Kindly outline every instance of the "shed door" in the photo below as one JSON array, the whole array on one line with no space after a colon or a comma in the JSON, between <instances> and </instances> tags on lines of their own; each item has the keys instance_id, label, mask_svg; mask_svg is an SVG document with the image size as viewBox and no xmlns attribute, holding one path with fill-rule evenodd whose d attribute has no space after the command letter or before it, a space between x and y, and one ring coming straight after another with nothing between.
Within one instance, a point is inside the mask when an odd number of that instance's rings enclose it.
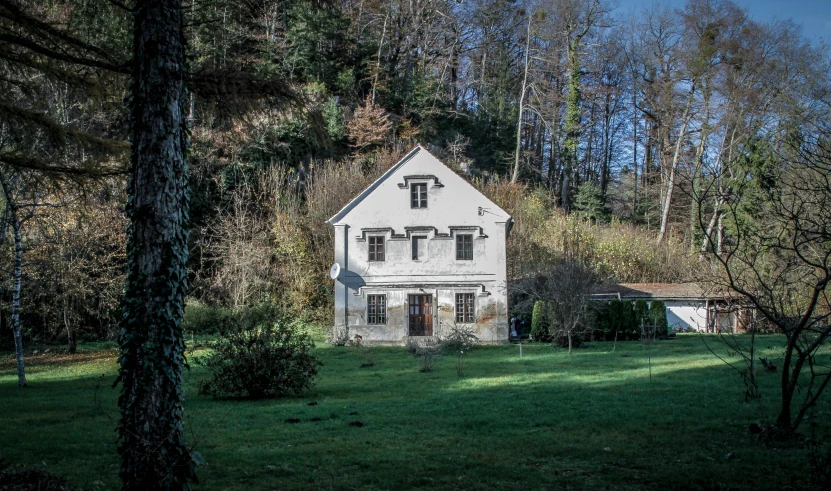
<instances>
[{"instance_id":1,"label":"shed door","mask_svg":"<svg viewBox=\"0 0 831 491\"><path fill-rule=\"evenodd\" d=\"M432 300L432 295L409 295L409 336L433 336Z\"/></svg>"}]
</instances>

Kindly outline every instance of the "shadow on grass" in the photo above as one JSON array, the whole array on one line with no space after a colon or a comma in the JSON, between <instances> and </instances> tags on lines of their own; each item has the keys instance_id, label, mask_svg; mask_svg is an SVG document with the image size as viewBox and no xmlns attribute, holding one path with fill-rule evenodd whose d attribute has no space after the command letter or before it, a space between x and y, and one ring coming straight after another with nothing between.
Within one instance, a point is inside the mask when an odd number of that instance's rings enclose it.
<instances>
[{"instance_id":1,"label":"shadow on grass","mask_svg":"<svg viewBox=\"0 0 831 491\"><path fill-rule=\"evenodd\" d=\"M402 348L373 347L377 366L361 369L357 350L325 347L317 350L324 363L317 388L301 398L255 401L218 401L196 394L196 383L208 372L197 365L186 376L186 427L188 438L211 464L198 470L204 489L421 488L485 489L570 488L763 489L805 487L805 452L798 448L771 448L754 442L746 426L760 419L756 405L744 403L742 380L689 339L662 351L663 345L655 345L652 383L648 378L645 347L635 343L604 354L597 350L578 350L571 356L546 346L530 347L520 360L513 346L477 348L470 354L463 378L457 377L453 355L440 357L433 372L418 373L418 361ZM101 409L114 416L118 390L109 390L116 364L104 361L106 388L101 390L101 373L63 380L65 367L56 368L59 378L48 379L48 371L33 378L34 390L21 391L10 382L0 382L0 440L16 449L15 462L29 464L46 461L54 473L69 476L76 486L90 487L99 478L109 486L116 482L114 422L96 411L95 391L99 391ZM772 401L778 380L774 373L762 375L763 393ZM98 358L87 363L100 372Z\"/></svg>"}]
</instances>

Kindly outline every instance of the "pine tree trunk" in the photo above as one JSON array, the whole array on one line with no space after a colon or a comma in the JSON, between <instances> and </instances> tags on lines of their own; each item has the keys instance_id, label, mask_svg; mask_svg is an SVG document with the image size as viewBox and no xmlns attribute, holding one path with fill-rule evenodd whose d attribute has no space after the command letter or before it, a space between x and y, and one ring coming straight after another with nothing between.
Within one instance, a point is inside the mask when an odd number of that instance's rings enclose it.
<instances>
[{"instance_id":1,"label":"pine tree trunk","mask_svg":"<svg viewBox=\"0 0 831 491\"><path fill-rule=\"evenodd\" d=\"M132 147L127 212L130 220L127 249L127 280L122 310L120 338L121 349L119 381L123 384L120 397L119 452L122 458L120 473L124 490L186 489L193 476L193 459L185 442L182 419L184 350L182 322L187 277L188 235L186 228L188 217L187 167L184 157L186 146L185 45L182 26L181 0L137 0L134 17L134 56L132 78Z\"/></svg>"},{"instance_id":2,"label":"pine tree trunk","mask_svg":"<svg viewBox=\"0 0 831 491\"><path fill-rule=\"evenodd\" d=\"M9 206L10 214L14 237L14 255L13 278L12 310L11 315L16 361L18 376L18 383L19 387L27 387L27 382L25 372L25 368L21 329L20 322L20 303L21 289L23 248L21 234L21 223L18 216L17 211L14 207Z\"/></svg>"}]
</instances>

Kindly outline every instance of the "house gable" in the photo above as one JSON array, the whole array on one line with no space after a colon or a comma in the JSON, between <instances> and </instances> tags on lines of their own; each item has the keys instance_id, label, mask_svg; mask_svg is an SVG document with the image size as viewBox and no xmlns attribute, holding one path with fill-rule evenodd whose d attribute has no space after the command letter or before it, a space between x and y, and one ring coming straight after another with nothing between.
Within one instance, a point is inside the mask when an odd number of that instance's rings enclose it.
<instances>
[{"instance_id":1,"label":"house gable","mask_svg":"<svg viewBox=\"0 0 831 491\"><path fill-rule=\"evenodd\" d=\"M435 228L438 233L447 233L451 227L477 223L508 223L511 219L510 215L486 197L471 184L453 171L422 147L418 146L358 195L336 214L327 221L331 225L359 222L362 227L390 227L390 217L397 217L396 222ZM411 187L415 184L426 184L427 208L413 208L411 200ZM397 235L409 232L402 230L392 230Z\"/></svg>"}]
</instances>

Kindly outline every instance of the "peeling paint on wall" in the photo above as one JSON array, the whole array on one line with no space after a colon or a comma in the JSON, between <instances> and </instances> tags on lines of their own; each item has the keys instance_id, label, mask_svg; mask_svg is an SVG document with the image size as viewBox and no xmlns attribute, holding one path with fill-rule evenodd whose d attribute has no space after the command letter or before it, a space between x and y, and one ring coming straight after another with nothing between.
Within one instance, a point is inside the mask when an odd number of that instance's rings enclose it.
<instances>
[{"instance_id":1,"label":"peeling paint on wall","mask_svg":"<svg viewBox=\"0 0 831 491\"><path fill-rule=\"evenodd\" d=\"M335 282L335 323L363 336L364 342L401 343L407 340L410 312L409 299L411 295L430 295L434 334L439 334L444 327L455 322L456 294L474 294L476 323L472 325L480 340L487 342L506 342L508 330L505 243L511 220L510 216L420 146L358 196L328 222L335 228L335 257L343 271ZM367 295L385 295L386 323L382 325L366 325ZM427 207L411 207L411 188L412 184L427 185ZM467 243L472 245L472 258L457 259L457 234L468 235ZM372 242L383 243L384 260L369 260L369 237L378 237ZM413 236L424 237L418 260L413 260Z\"/></svg>"}]
</instances>

